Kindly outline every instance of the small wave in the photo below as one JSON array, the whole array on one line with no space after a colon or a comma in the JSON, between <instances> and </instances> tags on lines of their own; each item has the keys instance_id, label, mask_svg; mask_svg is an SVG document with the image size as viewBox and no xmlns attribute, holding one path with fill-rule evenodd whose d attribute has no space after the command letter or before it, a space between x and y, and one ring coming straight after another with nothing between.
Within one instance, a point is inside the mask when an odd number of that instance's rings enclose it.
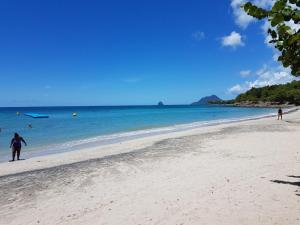
<instances>
[{"instance_id":1,"label":"small wave","mask_svg":"<svg viewBox=\"0 0 300 225\"><path fill-rule=\"evenodd\" d=\"M154 128L134 131L118 133L108 135L104 135L83 139L76 140L54 145L43 146L43 150L39 147L26 152L27 157L31 157L52 154L88 148L106 145L146 137L177 132L190 130L204 127L238 122L264 118L272 117L276 115L276 113L270 113L257 116L252 116L240 118L226 119L207 121L196 122L176 125L158 128ZM292 108L286 112L291 112L298 109Z\"/></svg>"}]
</instances>

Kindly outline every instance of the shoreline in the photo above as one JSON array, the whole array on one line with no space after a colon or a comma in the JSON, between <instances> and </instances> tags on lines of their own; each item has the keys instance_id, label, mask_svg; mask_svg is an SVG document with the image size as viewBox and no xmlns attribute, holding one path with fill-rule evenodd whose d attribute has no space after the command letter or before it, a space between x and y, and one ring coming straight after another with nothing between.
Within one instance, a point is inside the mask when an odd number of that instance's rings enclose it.
<instances>
[{"instance_id":1,"label":"shoreline","mask_svg":"<svg viewBox=\"0 0 300 225\"><path fill-rule=\"evenodd\" d=\"M233 123L256 119L265 118L271 117L276 115L276 113L268 113L259 115L243 117L239 118L233 118L192 122L181 124L176 124L174 125L143 129L131 131L118 132L114 133L88 137L83 139L79 139L56 144L42 146L24 149L23 148L22 155L25 158L45 157L50 155L82 150L87 149L104 146L112 144L116 144L121 142L154 136L159 135L179 132L189 130L224 124ZM9 154L0 158L0 164L9 161L11 156ZM285 112L288 113L300 107L291 107Z\"/></svg>"},{"instance_id":2,"label":"shoreline","mask_svg":"<svg viewBox=\"0 0 300 225\"><path fill-rule=\"evenodd\" d=\"M47 153L37 152L34 156L33 152L26 152L21 154L24 156L32 156L26 160L16 161L14 162L0 161L0 177L3 176L40 169L49 168L55 166L59 166L93 159L94 157L98 158L120 154L129 152L141 148L153 145L157 142L170 138L175 138L199 133L199 134L208 132L225 127L246 122L266 119L276 117L275 112L270 114L265 114L257 116L235 119L222 120L198 122L177 125L136 131L119 133L111 135L97 136L101 139L95 141L95 137L84 139L88 142L86 146L80 143L78 147L74 145L72 150L45 152ZM283 113L288 114L298 111L300 107L294 107ZM122 146L128 144L132 150L128 149L118 149ZM117 136L116 140L111 139L109 138ZM110 148L114 149L113 151L109 150ZM89 140L93 140L90 143ZM81 142L82 140L77 141Z\"/></svg>"},{"instance_id":3,"label":"shoreline","mask_svg":"<svg viewBox=\"0 0 300 225\"><path fill-rule=\"evenodd\" d=\"M236 110L232 110L238 112L243 112L238 114L233 113L228 115L219 115L212 110L212 116L207 116L203 117L193 115L193 110L190 112L193 118L189 118L187 114L187 119L179 114L179 119L175 118L166 122L162 121L140 123L143 125L131 123L127 123L132 125L125 127L120 126L112 121L113 125L117 127L112 129L104 127L98 128L90 124L92 126L90 127L85 126L91 122L85 119L84 114L82 116L79 120L83 119L83 123L81 124L77 122L69 121L66 127L62 127L58 125L55 129L49 129L49 138L39 138L43 133L47 134L47 130L43 131L40 126L40 121L43 125L44 121L47 126L52 126L55 124L64 124L64 121L56 121L60 112L55 111L51 112L42 111L41 113L49 113L53 119L47 123L46 121L31 120L27 118L23 118L26 122L19 124L14 128L8 128L4 121L4 123L1 135L1 141L0 146L2 150L6 149L5 142L10 139L9 133L20 132L27 140L28 138L29 146L23 149L22 154L25 158L29 158L42 156L77 150L105 145L152 135L158 135L162 133L175 132L178 130L191 129L194 127L201 127L208 126L220 123L225 123L237 120L238 121L250 118L257 117L271 113L270 109L265 108L260 110L250 110L246 109ZM2 162L9 161L11 158L9 149L6 151L0 151L0 163ZM13 125L15 122L15 118L10 114L11 118L9 123ZM64 133L73 133L71 129L74 129L74 134L70 135L64 135L63 130L68 131ZM27 124L29 124L31 128L32 126L37 129L28 129ZM81 127L86 131L81 132ZM92 132L86 132L91 128ZM252 117L251 114L257 115ZM200 112L202 108L200 107Z\"/></svg>"},{"instance_id":4,"label":"shoreline","mask_svg":"<svg viewBox=\"0 0 300 225\"><path fill-rule=\"evenodd\" d=\"M227 103L221 104L213 104L212 102L212 105L218 105L232 107L236 107L253 108L277 108L282 107L280 108L288 109L298 107L300 106L288 104L282 104L264 103L252 103L238 102L236 103L231 103L225 104Z\"/></svg>"},{"instance_id":5,"label":"shoreline","mask_svg":"<svg viewBox=\"0 0 300 225\"><path fill-rule=\"evenodd\" d=\"M38 157L14 163L0 163L0 224L12 225L29 224L54 225L104 224L109 225L124 224L163 225L186 224L192 225L205 224L221 225L226 224L241 224L245 225L262 224L271 225L280 224L285 225L298 224L300 220L299 187L300 153L299 155L300 110L284 115L283 121L278 121L277 118L271 117L205 127L122 142L101 147L52 155L45 157Z\"/></svg>"}]
</instances>

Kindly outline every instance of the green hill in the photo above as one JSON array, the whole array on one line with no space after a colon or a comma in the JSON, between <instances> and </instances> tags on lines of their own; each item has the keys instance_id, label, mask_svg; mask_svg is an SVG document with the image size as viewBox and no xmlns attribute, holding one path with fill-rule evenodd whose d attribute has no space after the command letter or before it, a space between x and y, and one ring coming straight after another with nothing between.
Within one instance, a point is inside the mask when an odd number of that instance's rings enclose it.
<instances>
[{"instance_id":1,"label":"green hill","mask_svg":"<svg viewBox=\"0 0 300 225\"><path fill-rule=\"evenodd\" d=\"M262 102L266 103L267 102L273 104L291 104L300 105L300 81L293 81L293 82L285 84L268 86L260 88L253 88L250 90L242 94L238 95L234 101L234 103L246 103L244 102L250 103L248 102L255 104Z\"/></svg>"}]
</instances>

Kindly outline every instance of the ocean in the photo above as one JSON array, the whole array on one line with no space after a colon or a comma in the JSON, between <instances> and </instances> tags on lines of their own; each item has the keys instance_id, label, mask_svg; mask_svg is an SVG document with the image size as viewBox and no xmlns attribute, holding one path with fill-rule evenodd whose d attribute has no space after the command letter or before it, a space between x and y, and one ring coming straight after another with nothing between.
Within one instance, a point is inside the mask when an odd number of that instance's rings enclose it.
<instances>
[{"instance_id":1,"label":"ocean","mask_svg":"<svg viewBox=\"0 0 300 225\"><path fill-rule=\"evenodd\" d=\"M22 155L26 158L41 155L50 154L73 150L82 148L102 145L135 138L195 128L214 124L223 123L268 115L277 111L275 109L265 108L250 108L206 105L200 106L186 106L181 105L177 106L110 106L76 107L36 107L0 108L0 161L5 161L11 158L11 152L9 148L11 138L13 137L14 132L18 132L27 142L28 146L23 148ZM31 118L25 115L25 113L39 113L49 115L49 118L37 119ZM71 116L74 113L78 113L76 117Z\"/></svg>"}]
</instances>

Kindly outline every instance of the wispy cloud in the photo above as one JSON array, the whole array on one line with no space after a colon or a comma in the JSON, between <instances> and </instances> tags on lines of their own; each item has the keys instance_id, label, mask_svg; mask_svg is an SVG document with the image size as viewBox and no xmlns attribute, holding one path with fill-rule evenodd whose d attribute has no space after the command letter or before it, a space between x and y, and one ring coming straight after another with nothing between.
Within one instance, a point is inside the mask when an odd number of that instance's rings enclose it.
<instances>
[{"instance_id":1,"label":"wispy cloud","mask_svg":"<svg viewBox=\"0 0 300 225\"><path fill-rule=\"evenodd\" d=\"M200 41L204 39L205 37L205 33L200 31L196 31L198 32L193 33L193 35L192 35L195 40Z\"/></svg>"},{"instance_id":2,"label":"wispy cloud","mask_svg":"<svg viewBox=\"0 0 300 225\"><path fill-rule=\"evenodd\" d=\"M228 89L228 92L231 94L236 95L241 93L245 90L244 89L240 84L237 84Z\"/></svg>"},{"instance_id":3,"label":"wispy cloud","mask_svg":"<svg viewBox=\"0 0 300 225\"><path fill-rule=\"evenodd\" d=\"M227 36L222 37L221 41L222 45L226 47L230 47L235 48L239 46L244 46L245 44L243 40L243 37L238 33L234 31L232 32Z\"/></svg>"},{"instance_id":4,"label":"wispy cloud","mask_svg":"<svg viewBox=\"0 0 300 225\"><path fill-rule=\"evenodd\" d=\"M243 70L239 72L240 76L244 78L247 77L249 77L251 74L251 70Z\"/></svg>"},{"instance_id":5,"label":"wispy cloud","mask_svg":"<svg viewBox=\"0 0 300 225\"><path fill-rule=\"evenodd\" d=\"M255 75L255 79L253 80L248 80L241 84L237 84L233 86L228 89L228 92L232 94L239 94L248 90L254 87L259 88L257 87L271 86L269 85L284 84L290 82L297 79L294 76L290 75L290 70L281 66L276 67L272 67L267 65L265 65L257 71Z\"/></svg>"}]
</instances>

